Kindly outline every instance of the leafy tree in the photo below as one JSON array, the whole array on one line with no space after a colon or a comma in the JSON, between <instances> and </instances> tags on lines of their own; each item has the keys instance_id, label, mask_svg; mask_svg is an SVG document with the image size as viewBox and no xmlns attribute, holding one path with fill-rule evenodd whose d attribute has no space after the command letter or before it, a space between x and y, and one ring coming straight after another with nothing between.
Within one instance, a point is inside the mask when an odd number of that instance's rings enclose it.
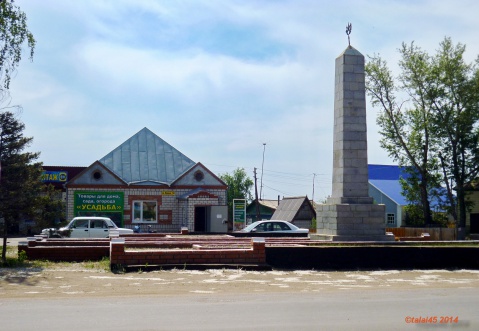
<instances>
[{"instance_id":1,"label":"leafy tree","mask_svg":"<svg viewBox=\"0 0 479 331\"><path fill-rule=\"evenodd\" d=\"M36 200L40 192L42 184L40 180L42 172L42 164L33 162L38 158L39 153L22 152L29 145L33 138L23 137L24 124L15 119L14 114L10 112L4 112L0 114L0 165L0 218L3 218L4 225L2 259L4 264L6 261L6 245L9 227L18 223L20 217L34 217L36 210Z\"/></svg>"},{"instance_id":2,"label":"leafy tree","mask_svg":"<svg viewBox=\"0 0 479 331\"><path fill-rule=\"evenodd\" d=\"M366 84L366 89L372 100L373 106L379 106L380 111L376 121L381 129L380 133L382 137L380 144L394 160L406 169L411 169L410 177L402 183L405 190L416 190L416 196L419 201L411 201L421 206L424 222L432 223L429 192L431 187L437 185L437 176L433 175L437 164L432 156L430 127L428 125L431 114L430 106L420 86L419 77L426 74L428 68L424 63L422 54L417 54L413 44L410 48L404 44L401 50L402 58L400 65L403 73L399 78L399 88L386 63L378 56L371 57L365 68L367 77ZM397 101L396 92L405 92L412 100L409 104Z\"/></svg>"},{"instance_id":3,"label":"leafy tree","mask_svg":"<svg viewBox=\"0 0 479 331\"><path fill-rule=\"evenodd\" d=\"M65 222L65 205L61 197L62 192L55 190L53 185L49 184L42 187L41 193L36 201L36 208L37 212L35 216L35 223L37 227L37 230L45 228L57 227L59 223Z\"/></svg>"},{"instance_id":4,"label":"leafy tree","mask_svg":"<svg viewBox=\"0 0 479 331\"><path fill-rule=\"evenodd\" d=\"M463 57L466 47L460 44L454 45L450 38L445 38L434 56L428 54L412 43L409 45L403 44L400 50L402 57L399 63L401 73L397 78L393 77L385 62L378 56L372 56L366 67L367 80L366 87L374 105L381 108L377 121L381 129L381 146L387 150L392 158L417 173L408 182L408 190L420 192L420 201L426 223L430 223L432 219L429 202L431 193L443 185L447 189L451 213L458 221L460 228L465 226L467 202L464 186L478 175L479 167L479 128L479 60L474 64L466 64ZM397 94L407 99L398 103ZM455 199L452 189L457 190Z\"/></svg>"},{"instance_id":5,"label":"leafy tree","mask_svg":"<svg viewBox=\"0 0 479 331\"><path fill-rule=\"evenodd\" d=\"M227 196L228 212L228 217L231 217L233 210L233 199L246 199L248 203L252 201L252 197L251 190L253 186L253 182L247 175L244 168L238 168L231 174L227 173L218 175L228 186Z\"/></svg>"},{"instance_id":6,"label":"leafy tree","mask_svg":"<svg viewBox=\"0 0 479 331\"><path fill-rule=\"evenodd\" d=\"M21 11L19 7L15 6L14 0L0 0L0 101L8 92L12 74L14 73L20 62L22 54L22 46L26 41L30 52L30 59L32 59L34 54L35 42L33 35L27 28L27 18L25 13Z\"/></svg>"},{"instance_id":7,"label":"leafy tree","mask_svg":"<svg viewBox=\"0 0 479 331\"><path fill-rule=\"evenodd\" d=\"M430 67L430 75L426 78L431 82L427 92L434 115L434 125L437 130L438 142L437 150L449 195L451 204L455 203L452 197L452 189L456 190L457 200L457 218L459 227L464 228L466 223L466 215L468 207L465 186L476 178L479 172L479 57L474 64L467 64L463 57L466 47L459 43L454 46L450 38L445 38L435 56L431 58Z\"/></svg>"}]
</instances>

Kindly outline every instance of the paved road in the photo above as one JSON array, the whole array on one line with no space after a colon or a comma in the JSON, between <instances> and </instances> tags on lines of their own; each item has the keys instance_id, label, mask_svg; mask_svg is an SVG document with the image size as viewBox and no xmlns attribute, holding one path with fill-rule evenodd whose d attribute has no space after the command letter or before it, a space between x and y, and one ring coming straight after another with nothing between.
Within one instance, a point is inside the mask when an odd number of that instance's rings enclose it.
<instances>
[{"instance_id":1,"label":"paved road","mask_svg":"<svg viewBox=\"0 0 479 331\"><path fill-rule=\"evenodd\" d=\"M23 299L0 301L1 329L10 331L35 329L80 331L89 330L277 330L479 330L479 288L429 289L347 290L328 291L324 293L259 293L228 295L211 295L203 294L172 296L155 296L57 299ZM428 323L420 323L416 318L429 318Z\"/></svg>"},{"instance_id":2,"label":"paved road","mask_svg":"<svg viewBox=\"0 0 479 331\"><path fill-rule=\"evenodd\" d=\"M13 238L7 238L7 246L18 246L18 243L21 241L27 241L27 237L17 237ZM0 246L3 245L3 238L1 242L0 241Z\"/></svg>"}]
</instances>

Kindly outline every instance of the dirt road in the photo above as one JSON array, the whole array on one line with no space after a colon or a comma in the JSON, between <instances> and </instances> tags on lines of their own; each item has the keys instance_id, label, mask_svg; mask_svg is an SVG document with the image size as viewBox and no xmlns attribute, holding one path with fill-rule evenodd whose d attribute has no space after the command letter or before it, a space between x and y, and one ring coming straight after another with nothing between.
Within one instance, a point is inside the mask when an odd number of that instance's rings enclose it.
<instances>
[{"instance_id":1,"label":"dirt road","mask_svg":"<svg viewBox=\"0 0 479 331\"><path fill-rule=\"evenodd\" d=\"M207 294L268 292L277 293L323 292L333 290L375 289L400 288L408 289L423 288L479 288L479 270L466 270L448 271L444 270L380 271L329 272L311 271L250 271L231 269L214 269L203 271L182 270L178 269L165 271L135 272L120 274L89 268L82 264L73 263L34 269L0 269L0 297L5 298L49 298L159 295L177 295L197 293Z\"/></svg>"}]
</instances>

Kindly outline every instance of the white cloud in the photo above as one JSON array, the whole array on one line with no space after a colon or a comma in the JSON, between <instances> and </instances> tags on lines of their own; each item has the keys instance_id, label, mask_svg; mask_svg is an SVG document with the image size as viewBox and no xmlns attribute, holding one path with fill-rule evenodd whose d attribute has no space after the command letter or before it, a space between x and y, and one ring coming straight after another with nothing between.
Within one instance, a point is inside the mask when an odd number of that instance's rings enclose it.
<instances>
[{"instance_id":1,"label":"white cloud","mask_svg":"<svg viewBox=\"0 0 479 331\"><path fill-rule=\"evenodd\" d=\"M197 162L229 166L211 169L232 171L231 166L254 168L261 166L263 142L267 143L265 169L308 176L313 173L326 174L321 179L322 191L329 191L332 161L334 59L347 47L345 27L348 22L354 24L350 42L365 56L379 53L396 72L400 43L414 41L429 52L434 52L444 35L466 44L468 60L473 61L479 52L477 40L479 1L317 1L309 0L259 1L229 1L225 0L168 2L147 0L86 1L36 1L16 0L17 4L27 13L29 23L38 42L33 64L22 63L12 87L12 102L24 105L23 119L28 135L34 135L33 150L40 150L45 164L88 165L106 154L145 126ZM392 163L379 147L374 109L368 104L369 161L376 163ZM298 195L311 193L309 187L271 182L269 186ZM265 190L274 198L277 192Z\"/></svg>"}]
</instances>

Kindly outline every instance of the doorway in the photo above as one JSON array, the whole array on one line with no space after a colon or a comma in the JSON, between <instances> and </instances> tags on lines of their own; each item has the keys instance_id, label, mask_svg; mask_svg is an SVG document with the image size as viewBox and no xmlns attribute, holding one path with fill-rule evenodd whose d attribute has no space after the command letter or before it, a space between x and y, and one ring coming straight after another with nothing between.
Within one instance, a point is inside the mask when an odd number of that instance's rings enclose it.
<instances>
[{"instance_id":1,"label":"doorway","mask_svg":"<svg viewBox=\"0 0 479 331\"><path fill-rule=\"evenodd\" d=\"M471 213L470 216L470 233L474 233L475 234L479 233L479 213Z\"/></svg>"},{"instance_id":2,"label":"doorway","mask_svg":"<svg viewBox=\"0 0 479 331\"><path fill-rule=\"evenodd\" d=\"M194 232L207 232L207 207L203 206L198 206L200 207L195 207L194 220Z\"/></svg>"}]
</instances>

